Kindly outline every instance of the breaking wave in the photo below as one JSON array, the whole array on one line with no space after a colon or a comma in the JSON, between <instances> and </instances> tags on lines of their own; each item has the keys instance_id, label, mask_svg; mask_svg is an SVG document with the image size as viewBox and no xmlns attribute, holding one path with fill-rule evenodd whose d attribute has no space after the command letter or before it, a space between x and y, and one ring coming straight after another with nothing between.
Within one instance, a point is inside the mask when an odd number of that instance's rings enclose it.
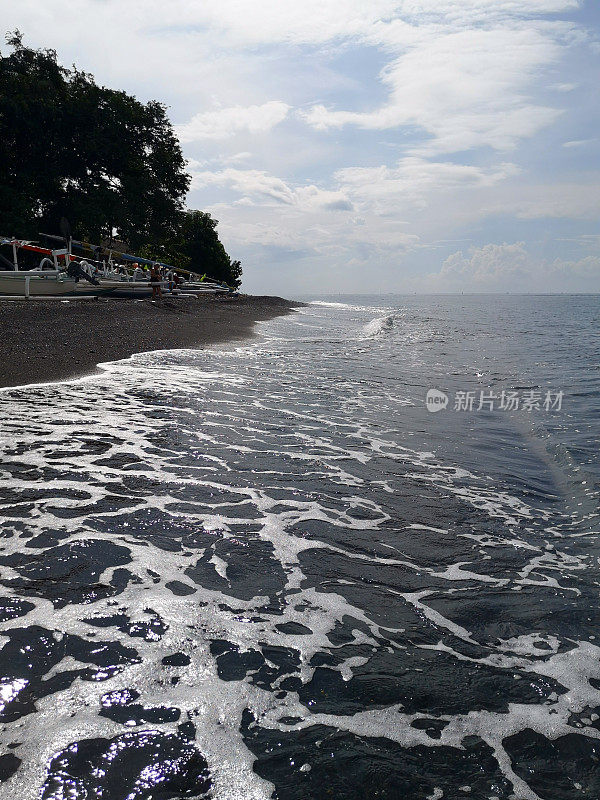
<instances>
[{"instance_id":1,"label":"breaking wave","mask_svg":"<svg viewBox=\"0 0 600 800\"><path fill-rule=\"evenodd\" d=\"M362 330L364 336L370 338L381 336L383 334L392 330L395 324L395 315L384 315L376 318L372 320L363 327Z\"/></svg>"}]
</instances>

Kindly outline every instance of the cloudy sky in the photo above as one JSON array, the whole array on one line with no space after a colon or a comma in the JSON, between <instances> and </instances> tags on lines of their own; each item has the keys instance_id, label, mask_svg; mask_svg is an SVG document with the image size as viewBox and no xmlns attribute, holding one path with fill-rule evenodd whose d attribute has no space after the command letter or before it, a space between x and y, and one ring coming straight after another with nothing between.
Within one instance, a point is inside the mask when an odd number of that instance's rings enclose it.
<instances>
[{"instance_id":1,"label":"cloudy sky","mask_svg":"<svg viewBox=\"0 0 600 800\"><path fill-rule=\"evenodd\" d=\"M61 62L93 72L99 83L167 103L194 178L187 206L210 211L219 221L220 234L231 256L242 260L247 291L293 294L311 292L600 291L600 105L600 0L220 0L211 3L195 0L0 0L4 30L21 29L29 45L54 47Z\"/></svg>"}]
</instances>

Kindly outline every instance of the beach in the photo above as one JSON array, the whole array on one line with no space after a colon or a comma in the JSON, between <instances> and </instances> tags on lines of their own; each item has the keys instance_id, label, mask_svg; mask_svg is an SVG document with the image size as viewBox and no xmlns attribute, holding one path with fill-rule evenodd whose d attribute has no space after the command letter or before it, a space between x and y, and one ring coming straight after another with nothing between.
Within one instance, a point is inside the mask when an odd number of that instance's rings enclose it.
<instances>
[{"instance_id":1,"label":"beach","mask_svg":"<svg viewBox=\"0 0 600 800\"><path fill-rule=\"evenodd\" d=\"M592 800L600 797L600 389L600 140L594 102L600 58L600 0L417 0L393 3L267 3L226 0L217 4L80 1L76 13L40 13L40 2L4 3L0 67L0 800Z\"/></svg>"},{"instance_id":2,"label":"beach","mask_svg":"<svg viewBox=\"0 0 600 800\"><path fill-rule=\"evenodd\" d=\"M253 335L255 324L291 312L298 304L279 297L243 295L234 299L221 299L210 296L166 298L159 301L115 298L71 299L0 300L0 326L2 333L0 344L0 387L57 381L93 373L99 363L127 358L135 353L155 350L200 347L231 341L247 339Z\"/></svg>"}]
</instances>

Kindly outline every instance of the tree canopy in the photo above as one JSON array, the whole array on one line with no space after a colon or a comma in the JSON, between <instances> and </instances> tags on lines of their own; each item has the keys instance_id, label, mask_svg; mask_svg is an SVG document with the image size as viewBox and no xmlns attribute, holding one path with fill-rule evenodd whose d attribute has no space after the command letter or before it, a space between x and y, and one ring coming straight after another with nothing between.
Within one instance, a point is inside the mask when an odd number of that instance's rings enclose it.
<instances>
[{"instance_id":1,"label":"tree canopy","mask_svg":"<svg viewBox=\"0 0 600 800\"><path fill-rule=\"evenodd\" d=\"M236 286L240 284L242 271L240 262L231 260L217 234L216 229L218 222L205 212L196 210L185 212L178 243L179 250L191 268L205 264L210 264L210 276Z\"/></svg>"},{"instance_id":2,"label":"tree canopy","mask_svg":"<svg viewBox=\"0 0 600 800\"><path fill-rule=\"evenodd\" d=\"M111 239L114 234L128 246L168 258L237 285L241 271L239 262L231 262L216 233L216 221L202 211L185 212L184 201L190 182L184 157L164 105L155 101L143 103L124 92L98 86L92 76L75 68L67 69L59 64L54 49L35 50L25 46L19 31L7 36L10 53L0 56L0 234L31 238L41 232L57 232L62 216L70 220L75 237L95 241Z\"/></svg>"}]
</instances>

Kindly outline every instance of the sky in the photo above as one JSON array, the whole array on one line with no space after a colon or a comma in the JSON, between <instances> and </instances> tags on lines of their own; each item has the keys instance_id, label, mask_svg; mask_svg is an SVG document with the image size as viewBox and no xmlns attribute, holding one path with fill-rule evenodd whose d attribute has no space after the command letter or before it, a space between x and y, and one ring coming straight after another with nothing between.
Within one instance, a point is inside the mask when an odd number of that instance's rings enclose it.
<instances>
[{"instance_id":1,"label":"sky","mask_svg":"<svg viewBox=\"0 0 600 800\"><path fill-rule=\"evenodd\" d=\"M55 48L60 62L93 73L100 84L166 103L193 179L186 206L210 212L219 222L219 234L231 257L242 260L245 291L291 295L310 293L467 292L600 292L600 0L302 0L168 0L0 0L0 15L5 31L21 29L27 45Z\"/></svg>"}]
</instances>

